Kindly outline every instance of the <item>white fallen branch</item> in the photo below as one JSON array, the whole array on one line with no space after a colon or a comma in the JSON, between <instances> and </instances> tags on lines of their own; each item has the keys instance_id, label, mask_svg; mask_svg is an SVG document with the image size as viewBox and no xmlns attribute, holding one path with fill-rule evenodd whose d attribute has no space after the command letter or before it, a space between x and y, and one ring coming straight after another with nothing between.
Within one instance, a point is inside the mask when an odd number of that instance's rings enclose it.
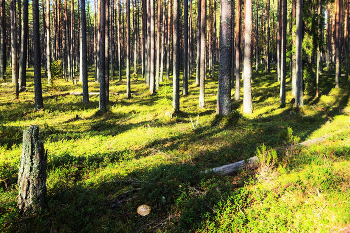
<instances>
[{"instance_id":1,"label":"white fallen branch","mask_svg":"<svg viewBox=\"0 0 350 233\"><path fill-rule=\"evenodd\" d=\"M253 169L257 167L259 163L259 161L258 157L253 157L249 159L248 160L247 162L244 160L231 164L226 165L219 167L218 167L211 169L205 171L205 173L211 172L218 173L218 174L223 176L232 174L239 171L240 169L244 168L248 168Z\"/></svg>"}]
</instances>

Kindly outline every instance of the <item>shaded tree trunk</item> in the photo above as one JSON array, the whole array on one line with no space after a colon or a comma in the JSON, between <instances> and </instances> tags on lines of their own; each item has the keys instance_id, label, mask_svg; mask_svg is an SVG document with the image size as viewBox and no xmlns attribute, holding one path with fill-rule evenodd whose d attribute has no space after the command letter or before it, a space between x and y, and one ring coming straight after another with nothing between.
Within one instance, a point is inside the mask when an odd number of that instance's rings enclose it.
<instances>
[{"instance_id":1,"label":"shaded tree trunk","mask_svg":"<svg viewBox=\"0 0 350 233\"><path fill-rule=\"evenodd\" d=\"M104 46L105 40L105 1L107 0L100 0L100 5L99 10L100 14L99 21L99 57L99 75L100 87L99 110L103 112L105 112L107 103L106 104L105 87L105 44Z\"/></svg>"},{"instance_id":2,"label":"shaded tree trunk","mask_svg":"<svg viewBox=\"0 0 350 233\"><path fill-rule=\"evenodd\" d=\"M46 0L46 64L48 80L49 85L51 82L51 66L50 53L51 55L50 48L50 0Z\"/></svg>"},{"instance_id":3,"label":"shaded tree trunk","mask_svg":"<svg viewBox=\"0 0 350 233\"><path fill-rule=\"evenodd\" d=\"M197 12L197 53L196 76L196 85L198 86L200 83L200 74L201 64L200 66L201 60L201 1L203 0L196 0L198 1Z\"/></svg>"},{"instance_id":4,"label":"shaded tree trunk","mask_svg":"<svg viewBox=\"0 0 350 233\"><path fill-rule=\"evenodd\" d=\"M257 0L256 3L256 32L255 30L256 36L256 52L255 50L256 58L256 63L255 68L257 75L259 71L259 66L258 68L259 62L259 26L258 22L259 14L259 1ZM265 68L265 73L266 71L266 66Z\"/></svg>"},{"instance_id":5,"label":"shaded tree trunk","mask_svg":"<svg viewBox=\"0 0 350 233\"><path fill-rule=\"evenodd\" d=\"M122 80L121 75L121 64L122 66L121 59L122 61L121 54L121 48L120 31L120 26L121 18L120 13L121 15L121 7L120 0L118 0L117 5L117 16L118 20L117 25L117 37L118 55L118 69L119 81L121 81ZM144 45L143 46L144 48Z\"/></svg>"},{"instance_id":6,"label":"shaded tree trunk","mask_svg":"<svg viewBox=\"0 0 350 233\"><path fill-rule=\"evenodd\" d=\"M342 0L335 0L334 6L335 10L335 42L334 40L335 46L335 67L336 71L335 82L335 87L338 88L339 88L340 77L341 73L341 66L340 68L341 62L341 40L342 28L341 24L342 4Z\"/></svg>"},{"instance_id":7,"label":"shaded tree trunk","mask_svg":"<svg viewBox=\"0 0 350 233\"><path fill-rule=\"evenodd\" d=\"M320 96L319 95L319 79L320 67L321 51L321 43L322 42L318 41L317 46L317 56L316 73L316 97ZM320 37L321 33L321 27L322 27L321 23L321 19L322 5L321 0L318 0L318 34Z\"/></svg>"},{"instance_id":8,"label":"shaded tree trunk","mask_svg":"<svg viewBox=\"0 0 350 233\"><path fill-rule=\"evenodd\" d=\"M27 50L28 30L28 0L23 0L23 10L22 25L21 34L22 32L20 47L19 67L19 86L22 90L26 88L26 70L27 54ZM0 75L0 80L1 78L1 73ZM1 62L0 60L0 64L1 66ZM1 21L0 24L1 26ZM1 58L1 53L0 56Z\"/></svg>"},{"instance_id":9,"label":"shaded tree trunk","mask_svg":"<svg viewBox=\"0 0 350 233\"><path fill-rule=\"evenodd\" d=\"M126 67L127 89L126 91L128 100L130 97L131 99L130 82L130 0L126 0L126 30L127 28L126 37Z\"/></svg>"},{"instance_id":10,"label":"shaded tree trunk","mask_svg":"<svg viewBox=\"0 0 350 233\"><path fill-rule=\"evenodd\" d=\"M232 51L232 45L231 41L232 37L232 22L231 18L232 12L232 5L230 0L221 0L221 8L220 31L220 55L219 78L218 103L217 108L217 114L221 114L226 115L230 114L232 110L231 99L231 85Z\"/></svg>"},{"instance_id":11,"label":"shaded tree trunk","mask_svg":"<svg viewBox=\"0 0 350 233\"><path fill-rule=\"evenodd\" d=\"M12 83L16 84L15 85L15 91L16 97L18 100L19 96L18 75L18 60L17 51L17 36L16 17L16 2L15 0L11 0L10 3L10 10L11 30L11 46L12 66Z\"/></svg>"},{"instance_id":12,"label":"shaded tree trunk","mask_svg":"<svg viewBox=\"0 0 350 233\"><path fill-rule=\"evenodd\" d=\"M265 73L270 73L270 0L266 0L266 40L265 49L266 53L265 64Z\"/></svg>"},{"instance_id":13,"label":"shaded tree trunk","mask_svg":"<svg viewBox=\"0 0 350 233\"><path fill-rule=\"evenodd\" d=\"M88 81L87 70L87 50L86 29L86 17L85 4L85 0L81 0L81 18L80 23L81 21L81 26L80 31L81 35L80 39L81 39L80 43L81 47L80 52L80 72L82 76L83 86L83 103L89 103Z\"/></svg>"},{"instance_id":14,"label":"shaded tree trunk","mask_svg":"<svg viewBox=\"0 0 350 233\"><path fill-rule=\"evenodd\" d=\"M282 26L281 50L281 59L280 64L281 62L281 66L280 73L281 71L280 84L280 102L283 106L285 104L286 98L286 92L285 88L286 80L286 41L287 21L287 0L280 0L284 2L281 3L282 5L283 10L282 15Z\"/></svg>"},{"instance_id":15,"label":"shaded tree trunk","mask_svg":"<svg viewBox=\"0 0 350 233\"><path fill-rule=\"evenodd\" d=\"M162 13L163 14L162 17L163 18L162 25L161 45L161 59L160 76L160 82L164 81L163 80L164 62L164 55L165 57L167 56L163 53L166 53L165 46L165 37L166 19L165 8L164 6ZM165 2L164 3L165 5Z\"/></svg>"},{"instance_id":16,"label":"shaded tree trunk","mask_svg":"<svg viewBox=\"0 0 350 233\"><path fill-rule=\"evenodd\" d=\"M183 84L183 94L184 96L188 95L188 1L186 0L184 0L184 40L184 65Z\"/></svg>"},{"instance_id":17,"label":"shaded tree trunk","mask_svg":"<svg viewBox=\"0 0 350 233\"><path fill-rule=\"evenodd\" d=\"M167 34L168 32L167 45L167 72L166 76L168 80L169 79L170 71L170 60L171 52L170 54L171 48L170 44L171 36L171 32L172 30L171 25L172 7L172 1L168 1L168 19L167 24L168 22L168 27Z\"/></svg>"},{"instance_id":18,"label":"shaded tree trunk","mask_svg":"<svg viewBox=\"0 0 350 233\"><path fill-rule=\"evenodd\" d=\"M161 0L158 0L158 4L157 4L158 9L157 18L157 33L156 50L157 54L156 59L156 90L160 89L159 88L159 82L160 64L160 58L161 52L160 48L161 24Z\"/></svg>"},{"instance_id":19,"label":"shaded tree trunk","mask_svg":"<svg viewBox=\"0 0 350 233\"><path fill-rule=\"evenodd\" d=\"M33 0L32 2L33 16L33 32L34 54L34 78L35 100L35 110L37 111L43 108L42 88L41 79L41 61L40 42L39 21L39 5L38 0Z\"/></svg>"},{"instance_id":20,"label":"shaded tree trunk","mask_svg":"<svg viewBox=\"0 0 350 233\"><path fill-rule=\"evenodd\" d=\"M5 0L1 0L0 3L0 47L0 80L4 80L4 76L6 71L6 43L5 45L6 31L5 29L6 25L6 19L5 4Z\"/></svg>"},{"instance_id":21,"label":"shaded tree trunk","mask_svg":"<svg viewBox=\"0 0 350 233\"><path fill-rule=\"evenodd\" d=\"M152 96L155 92L155 57L156 59L155 52L155 6L154 4L155 0L150 0L150 52L149 50L150 56L149 55L150 63L150 93Z\"/></svg>"},{"instance_id":22,"label":"shaded tree trunk","mask_svg":"<svg viewBox=\"0 0 350 233\"><path fill-rule=\"evenodd\" d=\"M251 88L252 70L251 61L252 52L251 54L252 44L252 0L246 0L245 5L245 34L244 39L245 37L244 54L244 71L243 75L244 87L243 108L243 112L246 113L251 113L253 112L252 103Z\"/></svg>"},{"instance_id":23,"label":"shaded tree trunk","mask_svg":"<svg viewBox=\"0 0 350 233\"><path fill-rule=\"evenodd\" d=\"M46 199L46 194L47 190L46 185L47 173L46 175L47 161L47 155L45 152L43 143L39 139L39 126L34 125L29 127L28 130L24 130L23 135L23 141L22 152L20 162L20 166L18 176L18 187L19 193L17 202L20 213L23 214L37 213L37 212L48 207Z\"/></svg>"}]
</instances>

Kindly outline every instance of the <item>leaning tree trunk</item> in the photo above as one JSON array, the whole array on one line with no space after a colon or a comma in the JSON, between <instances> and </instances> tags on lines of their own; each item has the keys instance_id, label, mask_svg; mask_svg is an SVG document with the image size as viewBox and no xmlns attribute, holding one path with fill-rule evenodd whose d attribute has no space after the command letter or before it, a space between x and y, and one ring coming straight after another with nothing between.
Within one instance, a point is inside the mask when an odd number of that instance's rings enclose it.
<instances>
[{"instance_id":1,"label":"leaning tree trunk","mask_svg":"<svg viewBox=\"0 0 350 233\"><path fill-rule=\"evenodd\" d=\"M24 130L23 135L23 141L22 152L18 177L18 187L19 191L18 200L18 207L21 213L34 213L39 211L47 207L46 196L46 180L47 176L46 172L47 164L47 155L44 149L43 143L39 141L39 126L30 126L28 130Z\"/></svg>"}]
</instances>

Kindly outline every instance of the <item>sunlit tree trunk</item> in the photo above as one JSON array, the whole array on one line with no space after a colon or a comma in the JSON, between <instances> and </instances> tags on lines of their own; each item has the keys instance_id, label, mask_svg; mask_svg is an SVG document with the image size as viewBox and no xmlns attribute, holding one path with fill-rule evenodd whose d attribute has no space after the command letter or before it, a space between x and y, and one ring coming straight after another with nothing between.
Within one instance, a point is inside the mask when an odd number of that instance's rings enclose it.
<instances>
[{"instance_id":1,"label":"sunlit tree trunk","mask_svg":"<svg viewBox=\"0 0 350 233\"><path fill-rule=\"evenodd\" d=\"M235 30L235 78L236 76L235 85L235 100L239 100L240 98L240 60L241 52L240 54L241 30L241 17L242 11L241 13L242 1L240 0L236 0L236 11Z\"/></svg>"},{"instance_id":2,"label":"sunlit tree trunk","mask_svg":"<svg viewBox=\"0 0 350 233\"><path fill-rule=\"evenodd\" d=\"M109 24L110 20L109 7L109 0L105 0L105 6L104 4L105 10L105 43L104 41L105 45L105 95L106 101L108 104L109 100L109 49L110 51L109 44Z\"/></svg>"},{"instance_id":3,"label":"sunlit tree trunk","mask_svg":"<svg viewBox=\"0 0 350 233\"><path fill-rule=\"evenodd\" d=\"M18 63L17 44L17 37L16 18L16 2L15 0L11 0L10 3L10 9L11 29L11 45L12 65L12 83L16 84L15 85L15 91L16 97L17 99L19 98L19 94L18 75Z\"/></svg>"},{"instance_id":4,"label":"sunlit tree trunk","mask_svg":"<svg viewBox=\"0 0 350 233\"><path fill-rule=\"evenodd\" d=\"M69 79L73 80L75 75L74 62L74 45L75 39L74 34L74 1L71 1L71 26L70 30L71 32L70 36L71 40L70 45L71 45L70 50L70 58L71 63L70 67L71 71L71 78ZM103 5L101 5L100 7L101 9Z\"/></svg>"},{"instance_id":5,"label":"sunlit tree trunk","mask_svg":"<svg viewBox=\"0 0 350 233\"><path fill-rule=\"evenodd\" d=\"M164 57L166 57L166 55L164 53L166 52L165 47L165 33L166 21L165 6L164 7L163 5L162 17L163 21L162 22L162 27L161 44L161 59L160 76L160 82L164 81L163 80L164 62ZM164 0L164 5L165 5L165 1Z\"/></svg>"},{"instance_id":6,"label":"sunlit tree trunk","mask_svg":"<svg viewBox=\"0 0 350 233\"><path fill-rule=\"evenodd\" d=\"M243 108L243 112L246 113L253 113L252 102L251 84L252 74L251 58L252 54L251 52L252 46L252 0L246 0L245 3L245 33L244 40L245 38L244 53L244 62L243 77L244 87Z\"/></svg>"},{"instance_id":7,"label":"sunlit tree trunk","mask_svg":"<svg viewBox=\"0 0 350 233\"><path fill-rule=\"evenodd\" d=\"M282 22L281 24L282 2L284 0L277 0L277 6L278 4L277 11L277 34L276 38L277 38L276 42L277 46L277 81L280 81L281 72L280 67L281 69L281 26Z\"/></svg>"},{"instance_id":8,"label":"sunlit tree trunk","mask_svg":"<svg viewBox=\"0 0 350 233\"><path fill-rule=\"evenodd\" d=\"M259 71L259 65L258 67L259 63L259 26L258 22L259 14L259 0L256 0L256 32L255 30L256 36L256 47L255 52L256 56L255 59L256 57L256 61L255 70L257 74ZM265 71L266 73L266 68Z\"/></svg>"},{"instance_id":9,"label":"sunlit tree trunk","mask_svg":"<svg viewBox=\"0 0 350 233\"><path fill-rule=\"evenodd\" d=\"M166 76L168 80L169 79L170 73L170 64L171 48L170 44L171 36L171 32L172 30L171 25L172 7L172 1L170 0L168 2L168 22L167 20L168 27L167 34L168 32L167 45L167 72Z\"/></svg>"},{"instance_id":10,"label":"sunlit tree trunk","mask_svg":"<svg viewBox=\"0 0 350 233\"><path fill-rule=\"evenodd\" d=\"M173 107L175 112L179 112L180 103L179 98L179 79L180 53L180 43L179 39L180 39L179 33L180 21L179 4L180 0L174 0L173 7L174 26L173 27L174 32L173 35L173 51L174 55L173 62Z\"/></svg>"},{"instance_id":11,"label":"sunlit tree trunk","mask_svg":"<svg viewBox=\"0 0 350 233\"><path fill-rule=\"evenodd\" d=\"M294 53L293 51L291 64L292 80L292 95L294 95L295 97L296 89L296 56L295 52ZM294 26L296 17L296 0L292 0L292 18L291 29L293 26ZM296 38L295 31L292 31L292 28L291 30L292 38L292 47L294 51L295 51L295 44Z\"/></svg>"},{"instance_id":12,"label":"sunlit tree trunk","mask_svg":"<svg viewBox=\"0 0 350 233\"><path fill-rule=\"evenodd\" d=\"M303 23L302 19L303 15L303 0L297 0L296 13L296 90L295 103L296 107L302 107L303 105L303 85L302 66L302 44L303 36L302 38L303 30Z\"/></svg>"},{"instance_id":13,"label":"sunlit tree trunk","mask_svg":"<svg viewBox=\"0 0 350 233\"><path fill-rule=\"evenodd\" d=\"M157 9L158 7L157 16L157 32L156 49L156 86L156 90L160 89L159 88L159 83L160 65L160 59L161 51L160 47L161 31L161 19L162 21L161 14L161 7L162 1L160 0L158 0Z\"/></svg>"},{"instance_id":14,"label":"sunlit tree trunk","mask_svg":"<svg viewBox=\"0 0 350 233\"><path fill-rule=\"evenodd\" d=\"M270 73L270 0L266 0L266 40L265 49L266 53L265 64L265 73Z\"/></svg>"},{"instance_id":15,"label":"sunlit tree trunk","mask_svg":"<svg viewBox=\"0 0 350 233\"><path fill-rule=\"evenodd\" d=\"M332 32L331 27L331 3L328 3L327 6L327 44L326 42L327 49L326 58L327 68L327 72L329 76L330 74L330 67L331 49L331 30Z\"/></svg>"},{"instance_id":16,"label":"sunlit tree trunk","mask_svg":"<svg viewBox=\"0 0 350 233\"><path fill-rule=\"evenodd\" d=\"M38 0L33 0L32 2L33 18L33 32L34 54L34 78L35 100L35 110L37 111L43 108L42 88L41 81L41 58L40 45L39 18L39 5Z\"/></svg>"},{"instance_id":17,"label":"sunlit tree trunk","mask_svg":"<svg viewBox=\"0 0 350 233\"><path fill-rule=\"evenodd\" d=\"M201 22L200 26L201 34L201 40L200 47L201 45L200 66L200 87L199 104L199 108L203 109L205 106L205 88L206 68L205 64L206 62L206 13L206 0L201 0Z\"/></svg>"},{"instance_id":18,"label":"sunlit tree trunk","mask_svg":"<svg viewBox=\"0 0 350 233\"><path fill-rule=\"evenodd\" d=\"M230 0L221 0L221 8L220 31L220 54L219 77L218 104L217 105L217 114L221 114L226 115L230 114L232 110L231 103L231 85L232 51L232 41L231 43L232 35L232 22L231 18L232 12L232 5Z\"/></svg>"},{"instance_id":19,"label":"sunlit tree trunk","mask_svg":"<svg viewBox=\"0 0 350 233\"><path fill-rule=\"evenodd\" d=\"M150 0L150 52L149 50L150 56L149 55L150 61L150 93L151 95L154 94L155 90L155 46L155 6L154 4L155 0Z\"/></svg>"},{"instance_id":20,"label":"sunlit tree trunk","mask_svg":"<svg viewBox=\"0 0 350 233\"><path fill-rule=\"evenodd\" d=\"M126 71L127 85L127 89L126 91L128 100L130 97L131 99L130 81L130 0L126 0L126 39Z\"/></svg>"},{"instance_id":21,"label":"sunlit tree trunk","mask_svg":"<svg viewBox=\"0 0 350 233\"><path fill-rule=\"evenodd\" d=\"M335 42L335 67L336 71L335 82L335 87L338 88L339 88L340 77L341 73L341 69L340 65L341 61L341 39L342 29L341 22L342 6L342 0L335 0L334 6L335 10Z\"/></svg>"},{"instance_id":22,"label":"sunlit tree trunk","mask_svg":"<svg viewBox=\"0 0 350 233\"><path fill-rule=\"evenodd\" d=\"M118 69L119 81L121 81L122 80L121 75L121 64L122 66L121 59L122 61L121 52L121 45L120 32L121 12L121 5L120 0L118 0L117 5L117 18L118 22L117 23L117 37L118 55ZM144 53L143 56L144 58ZM143 46L144 48L144 45Z\"/></svg>"},{"instance_id":23,"label":"sunlit tree trunk","mask_svg":"<svg viewBox=\"0 0 350 233\"><path fill-rule=\"evenodd\" d=\"M46 0L46 64L48 80L49 85L51 82L51 66L50 53L51 55L50 48L50 0Z\"/></svg>"},{"instance_id":24,"label":"sunlit tree trunk","mask_svg":"<svg viewBox=\"0 0 350 233\"><path fill-rule=\"evenodd\" d=\"M316 73L316 97L320 96L319 95L319 81L320 65L321 53L320 48L321 50L321 45L320 41L318 41L317 46L317 56ZM322 5L321 0L318 0L318 8L317 12L319 16L318 21L318 35L321 35L322 26L321 23L321 19Z\"/></svg>"}]
</instances>

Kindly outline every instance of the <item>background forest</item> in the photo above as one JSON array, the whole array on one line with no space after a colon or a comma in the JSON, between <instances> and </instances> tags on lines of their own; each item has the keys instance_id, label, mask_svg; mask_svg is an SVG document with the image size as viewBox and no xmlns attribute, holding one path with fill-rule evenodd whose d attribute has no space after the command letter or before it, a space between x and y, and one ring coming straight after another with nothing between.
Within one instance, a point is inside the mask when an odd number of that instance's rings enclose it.
<instances>
[{"instance_id":1,"label":"background forest","mask_svg":"<svg viewBox=\"0 0 350 233\"><path fill-rule=\"evenodd\" d=\"M321 0L235 0L119 0L81 1L67 0L0 0L0 231L7 232L285 232L293 231L322 232L348 232L350 228L350 128L349 81L350 57L349 44L350 2ZM47 152L47 208L36 214L22 214L17 204L19 189L18 178L22 148L23 131L32 125L40 125L40 138ZM241 169L225 177L210 169L255 157L261 161L256 169ZM137 214L137 208L145 203L151 210L147 216Z\"/></svg>"}]
</instances>

